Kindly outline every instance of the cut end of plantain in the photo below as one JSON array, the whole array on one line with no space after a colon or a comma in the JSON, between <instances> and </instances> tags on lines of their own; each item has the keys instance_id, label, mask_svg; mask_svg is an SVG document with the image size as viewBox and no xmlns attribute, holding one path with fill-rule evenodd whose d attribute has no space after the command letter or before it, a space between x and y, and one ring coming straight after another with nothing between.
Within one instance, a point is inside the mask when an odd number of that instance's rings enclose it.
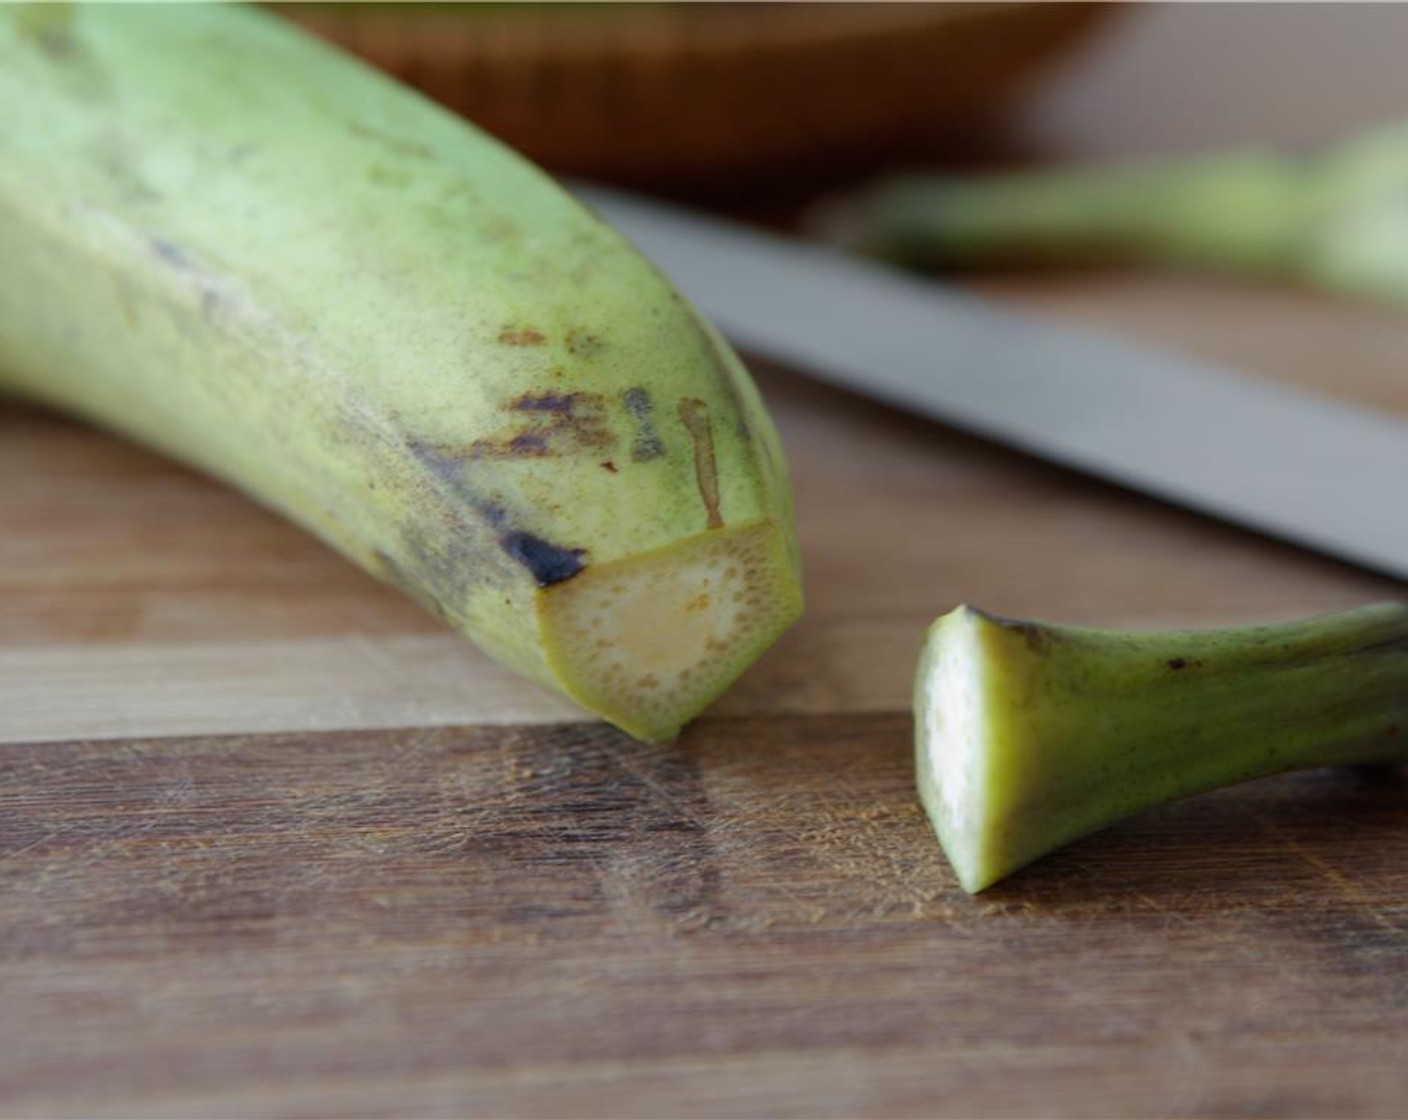
<instances>
[{"instance_id":1,"label":"cut end of plantain","mask_svg":"<svg viewBox=\"0 0 1408 1120\"><path fill-rule=\"evenodd\" d=\"M1002 876L993 865L985 839L991 810L994 722L988 701L988 669L983 647L984 615L963 606L940 619L933 627L916 682L916 779L921 800L963 888L974 894Z\"/></svg>"},{"instance_id":2,"label":"cut end of plantain","mask_svg":"<svg viewBox=\"0 0 1408 1120\"><path fill-rule=\"evenodd\" d=\"M756 523L707 531L662 550L584 569L580 574L541 592L539 614L545 650L560 685L578 702L640 740L667 741L723 691L801 614L802 602L785 536L773 522Z\"/></svg>"}]
</instances>

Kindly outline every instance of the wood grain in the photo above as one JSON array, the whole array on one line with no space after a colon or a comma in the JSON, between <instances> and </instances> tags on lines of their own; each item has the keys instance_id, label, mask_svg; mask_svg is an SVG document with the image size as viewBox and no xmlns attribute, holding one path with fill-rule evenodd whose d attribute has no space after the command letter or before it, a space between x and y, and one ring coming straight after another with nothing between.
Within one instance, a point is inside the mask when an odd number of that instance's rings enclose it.
<instances>
[{"instance_id":1,"label":"wood grain","mask_svg":"<svg viewBox=\"0 0 1408 1120\"><path fill-rule=\"evenodd\" d=\"M471 729L8 746L0 755L0 887L6 900L0 998L0 1088L8 1115L218 1116L429 1115L1399 1115L1407 1097L1402 1042L1408 1035L1408 822L1401 785L1327 772L1262 783L1158 811L1051 858L976 901L957 893L911 795L907 720L884 715L703 722L675 747L644 747L599 726Z\"/></svg>"},{"instance_id":2,"label":"wood grain","mask_svg":"<svg viewBox=\"0 0 1408 1120\"><path fill-rule=\"evenodd\" d=\"M1401 782L1326 772L1261 783L1173 806L1086 841L973 901L958 891L913 799L907 702L915 652L930 619L958 602L1074 622L1164 626L1285 617L1401 594L1402 585L1058 471L956 433L760 367L794 470L810 613L679 745L644 748L505 675L432 620L281 521L213 483L95 431L16 404L0 407L0 1115L24 1116L1401 1115L1408 1109L1408 808ZM1158 342L1408 413L1408 320L1285 293L1091 276L988 288L1027 310Z\"/></svg>"}]
</instances>

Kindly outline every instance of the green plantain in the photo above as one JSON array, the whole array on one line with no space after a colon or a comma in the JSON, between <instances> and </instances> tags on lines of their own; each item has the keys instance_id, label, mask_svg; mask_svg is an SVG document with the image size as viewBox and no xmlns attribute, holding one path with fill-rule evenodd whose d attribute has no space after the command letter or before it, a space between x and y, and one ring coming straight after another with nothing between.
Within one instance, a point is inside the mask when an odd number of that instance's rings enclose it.
<instances>
[{"instance_id":1,"label":"green plantain","mask_svg":"<svg viewBox=\"0 0 1408 1120\"><path fill-rule=\"evenodd\" d=\"M233 5L0 6L0 385L107 425L235 484L426 605L500 660L644 739L669 738L752 662L801 611L790 497L779 443L755 388L730 348L629 245L525 161L455 116L267 13Z\"/></svg>"},{"instance_id":2,"label":"green plantain","mask_svg":"<svg viewBox=\"0 0 1408 1120\"><path fill-rule=\"evenodd\" d=\"M1319 152L1304 154L1252 151L1101 167L1070 167L964 177L916 175L882 183L859 202L834 214L838 232L857 246L911 264L932 267L1100 260L1145 262L1276 281L1293 281L1347 296L1396 303L1408 302L1408 123L1380 125Z\"/></svg>"},{"instance_id":3,"label":"green plantain","mask_svg":"<svg viewBox=\"0 0 1408 1120\"><path fill-rule=\"evenodd\" d=\"M1145 808L1238 781L1304 768L1408 762L1408 606L1388 603L1284 624L1198 632L1135 633L1104 631L998 618L963 606L939 619L930 630L918 673L915 701L918 788L924 805L964 889L977 893L1044 854Z\"/></svg>"}]
</instances>

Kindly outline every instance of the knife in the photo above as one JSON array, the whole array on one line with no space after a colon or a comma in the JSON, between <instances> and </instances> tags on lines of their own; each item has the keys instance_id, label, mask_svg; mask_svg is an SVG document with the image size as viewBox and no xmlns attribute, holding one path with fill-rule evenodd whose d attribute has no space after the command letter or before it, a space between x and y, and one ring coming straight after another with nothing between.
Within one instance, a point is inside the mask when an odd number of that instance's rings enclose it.
<instances>
[{"instance_id":1,"label":"knife","mask_svg":"<svg viewBox=\"0 0 1408 1120\"><path fill-rule=\"evenodd\" d=\"M592 185L572 184L573 193L636 244L737 346L851 391L930 417L1042 458L1338 558L1408 579L1408 517L1399 513L1408 484L1408 422L1373 410L1091 332L1040 322L935 283L824 245L796 240Z\"/></svg>"}]
</instances>

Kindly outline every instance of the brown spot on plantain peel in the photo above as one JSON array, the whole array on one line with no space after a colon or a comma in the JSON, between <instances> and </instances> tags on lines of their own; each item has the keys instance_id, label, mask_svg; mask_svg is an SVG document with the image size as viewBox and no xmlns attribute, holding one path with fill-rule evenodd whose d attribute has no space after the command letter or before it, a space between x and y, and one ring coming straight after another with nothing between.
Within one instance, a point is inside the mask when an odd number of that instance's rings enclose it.
<instances>
[{"instance_id":1,"label":"brown spot on plantain peel","mask_svg":"<svg viewBox=\"0 0 1408 1120\"><path fill-rule=\"evenodd\" d=\"M724 524L721 512L720 493L714 437L708 406L705 402L696 398L684 398L679 405L679 414L693 444L696 483L706 516L706 524L709 529L718 529Z\"/></svg>"}]
</instances>

